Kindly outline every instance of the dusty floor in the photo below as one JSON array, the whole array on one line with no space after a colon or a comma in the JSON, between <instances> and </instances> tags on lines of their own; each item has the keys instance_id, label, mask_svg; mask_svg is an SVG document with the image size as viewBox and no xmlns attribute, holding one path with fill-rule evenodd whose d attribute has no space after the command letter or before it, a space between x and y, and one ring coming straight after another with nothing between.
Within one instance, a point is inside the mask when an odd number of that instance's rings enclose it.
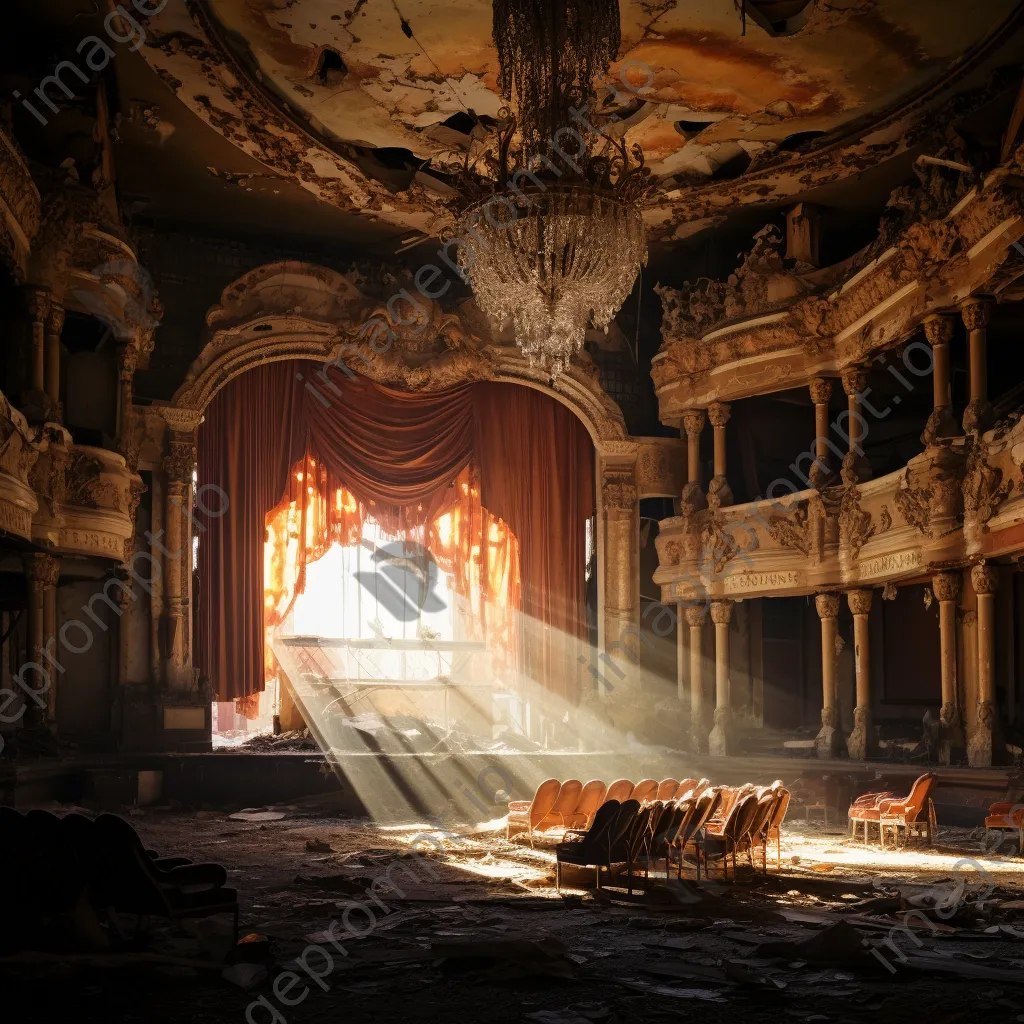
<instances>
[{"instance_id":1,"label":"dusty floor","mask_svg":"<svg viewBox=\"0 0 1024 1024\"><path fill-rule=\"evenodd\" d=\"M171 927L154 922L130 954L109 958L25 955L0 964L0 979L10 1000L19 994L18 1021L232 1021L265 1024L316 1021L533 1021L557 1024L698 1019L712 1023L768 1014L781 1020L835 1022L921 1019L936 1024L1024 1019L1024 861L1012 856L982 857L980 835L942 828L934 851L892 853L849 839L841 827L797 820L784 829L782 872L700 887L659 886L632 904L572 888L558 895L550 882L551 852L504 840L502 831L449 827L459 835L442 840L434 826L387 828L325 816L324 808L293 807L279 820L238 821L221 812L152 811L131 818L150 849L224 863L243 904L241 934L258 933L270 939L265 978L248 992L221 977L223 954L230 944L230 925L222 919ZM589 872L566 878L570 885L592 879ZM798 949L764 945L804 941Z\"/></svg>"}]
</instances>

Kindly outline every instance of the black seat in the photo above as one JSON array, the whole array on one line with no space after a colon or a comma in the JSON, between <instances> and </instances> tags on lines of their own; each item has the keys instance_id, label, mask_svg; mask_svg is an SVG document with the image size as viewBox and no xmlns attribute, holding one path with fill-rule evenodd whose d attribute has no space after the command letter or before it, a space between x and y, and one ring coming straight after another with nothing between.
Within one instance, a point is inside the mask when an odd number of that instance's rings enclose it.
<instances>
[{"instance_id":1,"label":"black seat","mask_svg":"<svg viewBox=\"0 0 1024 1024\"><path fill-rule=\"evenodd\" d=\"M152 915L173 918L208 916L219 913L232 913L237 940L238 908L236 889L225 886L227 871L219 864L190 864L164 871L158 868L147 854L137 834L130 824L115 815L103 814L92 824L96 851L90 885L98 903L106 909L144 916Z\"/></svg>"}]
</instances>

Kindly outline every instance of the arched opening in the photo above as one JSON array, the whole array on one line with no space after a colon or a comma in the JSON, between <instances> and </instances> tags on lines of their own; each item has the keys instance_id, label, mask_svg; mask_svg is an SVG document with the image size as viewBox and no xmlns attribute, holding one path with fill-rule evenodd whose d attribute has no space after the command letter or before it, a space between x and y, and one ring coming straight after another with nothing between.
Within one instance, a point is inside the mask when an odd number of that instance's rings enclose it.
<instances>
[{"instance_id":1,"label":"arched opening","mask_svg":"<svg viewBox=\"0 0 1024 1024\"><path fill-rule=\"evenodd\" d=\"M240 527L238 515L200 535L196 662L224 704L268 721L276 710L282 728L305 724L325 749L350 750L369 743L393 753L433 749L444 736L478 747L507 735L528 744L572 746L570 710L579 703L590 632L587 610L588 524L593 545L594 447L586 427L564 404L534 388L485 381L431 393L404 392L332 370L318 379L316 364L281 361L249 370L230 381L210 404L199 432L199 488L221 487L251 522Z\"/></svg>"}]
</instances>

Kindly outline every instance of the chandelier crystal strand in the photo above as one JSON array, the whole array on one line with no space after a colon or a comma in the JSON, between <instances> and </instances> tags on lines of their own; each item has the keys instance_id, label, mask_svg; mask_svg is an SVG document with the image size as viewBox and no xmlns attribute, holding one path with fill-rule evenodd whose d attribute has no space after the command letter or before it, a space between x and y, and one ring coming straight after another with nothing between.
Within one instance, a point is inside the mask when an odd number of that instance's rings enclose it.
<instances>
[{"instance_id":1,"label":"chandelier crystal strand","mask_svg":"<svg viewBox=\"0 0 1024 1024\"><path fill-rule=\"evenodd\" d=\"M647 249L642 217L637 205L581 188L538 195L533 205L508 226L496 226L484 216L476 216L474 231L482 240L469 257L461 250L462 262L479 304L500 332L512 324L518 344L533 364L540 362L555 375L564 371L582 346L588 323L605 330L631 290L639 267L647 263Z\"/></svg>"},{"instance_id":2,"label":"chandelier crystal strand","mask_svg":"<svg viewBox=\"0 0 1024 1024\"><path fill-rule=\"evenodd\" d=\"M594 111L594 77L607 70L621 43L618 0L494 0L494 39L499 54L501 91L518 107L517 115L501 110L497 151L464 168L465 185L474 198L460 210L459 235L474 242L458 247L458 259L480 307L499 332L512 326L518 346L534 365L541 364L553 378L565 371L582 347L589 325L605 330L631 290L639 270L648 260L641 206L653 189L641 149L589 126L600 119ZM566 131L581 139L580 107L587 109L584 150L567 159L557 144ZM563 167L552 163L560 153Z\"/></svg>"},{"instance_id":3,"label":"chandelier crystal strand","mask_svg":"<svg viewBox=\"0 0 1024 1024\"><path fill-rule=\"evenodd\" d=\"M605 72L617 55L621 39L618 0L493 0L493 36L499 59L499 87L504 95L515 101L525 148L530 156L539 151L559 128L570 124L569 111L573 96L591 95L594 77Z\"/></svg>"}]
</instances>

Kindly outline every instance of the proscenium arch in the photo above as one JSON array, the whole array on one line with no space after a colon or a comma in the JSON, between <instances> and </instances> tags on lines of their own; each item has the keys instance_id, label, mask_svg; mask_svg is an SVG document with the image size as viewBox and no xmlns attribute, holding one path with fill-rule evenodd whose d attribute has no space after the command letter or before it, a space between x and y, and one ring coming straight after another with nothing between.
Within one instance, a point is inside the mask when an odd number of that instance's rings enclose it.
<instances>
[{"instance_id":1,"label":"proscenium arch","mask_svg":"<svg viewBox=\"0 0 1024 1024\"><path fill-rule=\"evenodd\" d=\"M358 291L351 277L317 265L288 261L264 265L244 275L225 289L220 303L208 313L207 324L218 327L193 363L167 410L200 416L223 386L249 369L272 362L301 359L335 362L343 346L349 346L359 326L378 313L378 303ZM596 373L575 365L560 376L554 388L541 368L533 367L517 348L489 343L478 353L467 354L438 373L437 380L422 391L485 380L523 385L547 394L568 408L584 424L599 455L605 443L626 440L627 434L621 410L602 389ZM387 364L389 384L395 384L396 362L401 363L402 346L400 337L375 366L373 357L367 365L358 358L347 361L354 372L373 380ZM435 320L456 320L426 299ZM309 308L319 308L321 315L310 317L302 314ZM431 366L429 362L409 371L410 375ZM442 353L436 362L442 363L448 354Z\"/></svg>"}]
</instances>

